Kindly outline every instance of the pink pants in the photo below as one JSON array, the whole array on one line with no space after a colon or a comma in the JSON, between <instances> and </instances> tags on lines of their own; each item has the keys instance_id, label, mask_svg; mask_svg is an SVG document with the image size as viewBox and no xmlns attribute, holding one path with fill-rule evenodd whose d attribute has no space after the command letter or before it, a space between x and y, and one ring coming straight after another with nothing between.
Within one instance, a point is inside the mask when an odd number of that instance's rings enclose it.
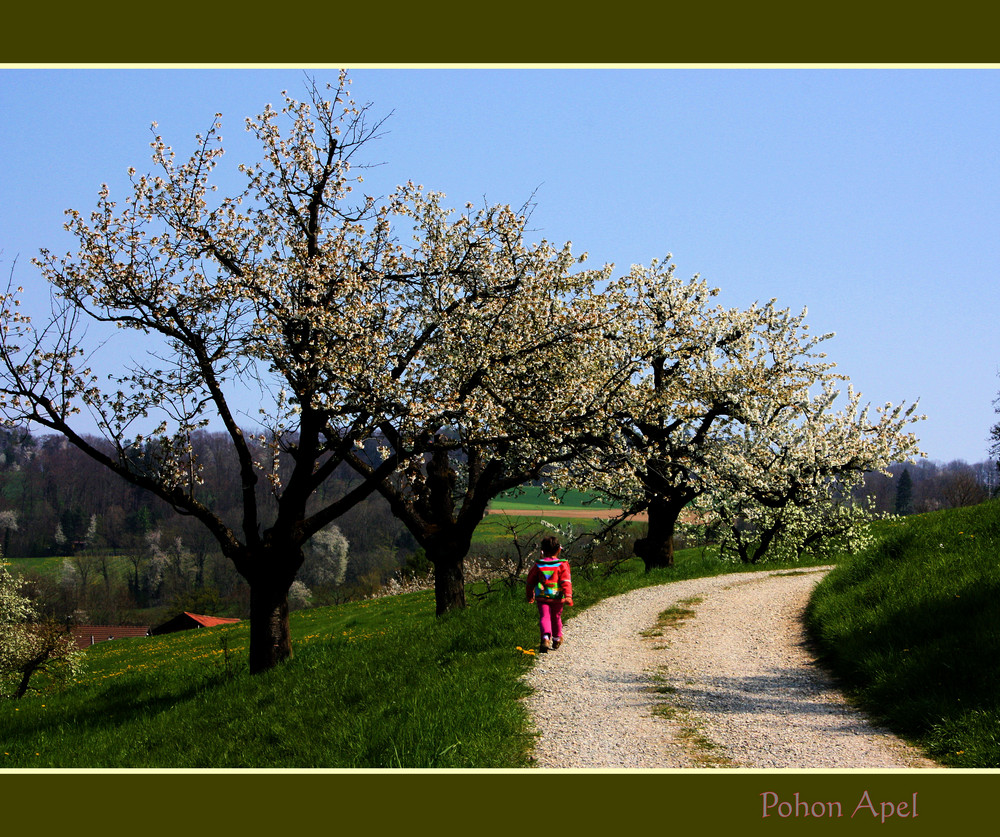
<instances>
[{"instance_id":1,"label":"pink pants","mask_svg":"<svg viewBox=\"0 0 1000 837\"><path fill-rule=\"evenodd\" d=\"M563 601L546 601L536 600L539 613L540 632L542 637L549 636L560 639L563 635L563 630L561 616L563 605Z\"/></svg>"}]
</instances>

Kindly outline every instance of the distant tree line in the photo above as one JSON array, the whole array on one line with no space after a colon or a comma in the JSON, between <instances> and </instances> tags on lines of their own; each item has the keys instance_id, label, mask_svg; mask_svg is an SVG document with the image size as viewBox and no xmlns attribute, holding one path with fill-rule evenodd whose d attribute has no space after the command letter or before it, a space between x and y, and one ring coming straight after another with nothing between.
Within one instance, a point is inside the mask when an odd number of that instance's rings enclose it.
<instances>
[{"instance_id":1,"label":"distant tree line","mask_svg":"<svg viewBox=\"0 0 1000 837\"><path fill-rule=\"evenodd\" d=\"M58 435L35 435L18 428L0 428L0 545L8 558L63 556L82 574L100 575L101 569L83 559L103 554L132 557L128 594L138 607L160 599L151 588L171 590L174 594L215 586L227 590L238 582L203 527L151 494L116 477ZM318 539L300 577L317 587L379 585L412 560L418 546L381 497L374 495L338 520L337 529L343 544L332 545L332 534ZM870 471L856 491L857 499L869 499L877 512L899 514L919 513L980 503L997 492L1000 474L993 460L970 464L960 460L944 463L922 460L891 465L886 474ZM240 498L239 467L226 436L200 430L192 436L202 462L208 463L201 491L223 510L229 497L229 515L238 515ZM333 473L317 499L347 490L359 477L345 465ZM342 553L339 568L319 566L315 555L322 550ZM159 567L155 573L140 574L144 562ZM266 506L267 492L261 488L261 500Z\"/></svg>"},{"instance_id":2,"label":"distant tree line","mask_svg":"<svg viewBox=\"0 0 1000 837\"><path fill-rule=\"evenodd\" d=\"M163 612L189 610L245 614L248 589L204 527L151 494L120 479L58 435L36 435L18 428L0 428L0 542L2 553L16 569L20 558L63 557L63 569L58 578L29 574L36 599L49 615L111 623L130 620L137 609L160 608ZM378 495L372 495L314 538L298 577L295 603L334 601L376 590L408 564L413 565L417 547L411 536ZM240 499L239 466L225 437L201 430L191 436L199 457L207 465L200 491L226 514L238 516ZM346 466L335 471L318 493L317 503L359 480ZM267 491L261 488L261 503L267 507Z\"/></svg>"},{"instance_id":3,"label":"distant tree line","mask_svg":"<svg viewBox=\"0 0 1000 837\"><path fill-rule=\"evenodd\" d=\"M865 476L864 483L855 490L859 500L869 498L875 511L882 513L905 515L923 513L978 504L997 495L1000 488L1000 472L995 461L987 460L972 464L959 459L944 463L928 460L919 460L909 463L896 463L890 466L887 473L868 472Z\"/></svg>"}]
</instances>

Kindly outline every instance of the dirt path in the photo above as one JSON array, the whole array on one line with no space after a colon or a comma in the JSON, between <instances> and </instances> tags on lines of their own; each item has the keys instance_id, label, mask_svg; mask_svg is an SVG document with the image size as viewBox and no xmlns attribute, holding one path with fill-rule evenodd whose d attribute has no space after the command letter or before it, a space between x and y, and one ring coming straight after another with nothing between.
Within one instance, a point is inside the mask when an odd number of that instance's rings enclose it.
<instances>
[{"instance_id":1,"label":"dirt path","mask_svg":"<svg viewBox=\"0 0 1000 837\"><path fill-rule=\"evenodd\" d=\"M537 766L556 768L890 768L938 766L886 731L877 728L847 703L823 670L817 667L804 644L801 614L810 592L826 570L801 572L748 573L687 581L638 590L599 603L566 622L566 643L557 651L540 656L526 679L533 692L527 703L540 735L536 749ZM657 627L659 615L675 605L695 614L673 626Z\"/></svg>"}]
</instances>

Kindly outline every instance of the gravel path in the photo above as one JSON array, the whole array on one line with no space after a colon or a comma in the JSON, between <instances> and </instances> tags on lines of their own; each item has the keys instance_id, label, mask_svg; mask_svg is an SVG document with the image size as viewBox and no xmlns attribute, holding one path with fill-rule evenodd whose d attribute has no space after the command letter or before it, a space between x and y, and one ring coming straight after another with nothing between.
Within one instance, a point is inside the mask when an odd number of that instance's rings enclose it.
<instances>
[{"instance_id":1,"label":"gravel path","mask_svg":"<svg viewBox=\"0 0 1000 837\"><path fill-rule=\"evenodd\" d=\"M539 655L526 679L533 692L526 701L539 735L535 753L537 766L549 768L885 768L938 767L887 732L874 727L846 701L804 648L800 616L810 593L827 568L801 572L748 573L682 581L638 590L597 603L566 622L566 641L560 650ZM693 610L695 614L672 626L657 626L659 615L675 604Z\"/></svg>"}]
</instances>

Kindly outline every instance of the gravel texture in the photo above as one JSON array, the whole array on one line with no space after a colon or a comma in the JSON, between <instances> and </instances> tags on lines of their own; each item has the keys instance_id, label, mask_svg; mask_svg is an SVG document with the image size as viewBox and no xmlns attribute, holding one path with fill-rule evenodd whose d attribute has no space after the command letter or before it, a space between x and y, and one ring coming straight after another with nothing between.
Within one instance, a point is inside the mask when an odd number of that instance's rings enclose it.
<instances>
[{"instance_id":1,"label":"gravel texture","mask_svg":"<svg viewBox=\"0 0 1000 837\"><path fill-rule=\"evenodd\" d=\"M538 657L526 679L533 692L526 701L539 735L535 752L537 766L547 768L740 768L849 769L932 768L938 766L883 729L878 729L847 702L805 648L801 615L811 590L829 568L798 571L756 572L682 581L638 590L600 602L566 621L564 645ZM658 625L659 615L676 604L695 612L673 625Z\"/></svg>"}]
</instances>

